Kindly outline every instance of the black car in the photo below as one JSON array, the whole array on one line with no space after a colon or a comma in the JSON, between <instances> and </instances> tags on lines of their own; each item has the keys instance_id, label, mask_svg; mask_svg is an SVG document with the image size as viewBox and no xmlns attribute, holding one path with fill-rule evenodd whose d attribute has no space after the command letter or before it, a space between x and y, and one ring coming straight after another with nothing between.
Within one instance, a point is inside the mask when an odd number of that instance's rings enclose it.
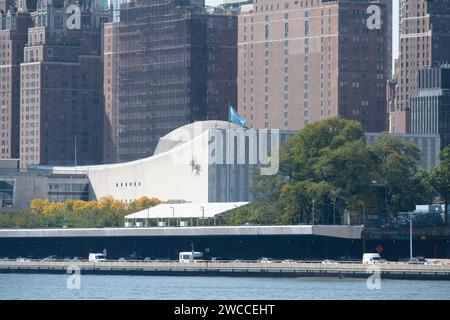
<instances>
[{"instance_id":1,"label":"black car","mask_svg":"<svg viewBox=\"0 0 450 320\"><path fill-rule=\"evenodd\" d=\"M408 260L408 264L424 264L428 261L423 257L413 257Z\"/></svg>"}]
</instances>

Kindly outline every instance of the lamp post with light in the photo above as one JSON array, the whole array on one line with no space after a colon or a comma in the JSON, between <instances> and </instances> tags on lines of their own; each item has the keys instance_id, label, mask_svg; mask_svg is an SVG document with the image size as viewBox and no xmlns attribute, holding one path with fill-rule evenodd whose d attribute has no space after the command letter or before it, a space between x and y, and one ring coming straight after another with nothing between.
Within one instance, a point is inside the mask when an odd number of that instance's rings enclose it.
<instances>
[{"instance_id":1,"label":"lamp post with light","mask_svg":"<svg viewBox=\"0 0 450 320\"><path fill-rule=\"evenodd\" d=\"M172 210L173 221L175 221L175 211L174 207L170 207Z\"/></svg>"},{"instance_id":2,"label":"lamp post with light","mask_svg":"<svg viewBox=\"0 0 450 320\"><path fill-rule=\"evenodd\" d=\"M204 224L205 214L205 208L206 207L202 206L200 208L202 211L202 226Z\"/></svg>"}]
</instances>

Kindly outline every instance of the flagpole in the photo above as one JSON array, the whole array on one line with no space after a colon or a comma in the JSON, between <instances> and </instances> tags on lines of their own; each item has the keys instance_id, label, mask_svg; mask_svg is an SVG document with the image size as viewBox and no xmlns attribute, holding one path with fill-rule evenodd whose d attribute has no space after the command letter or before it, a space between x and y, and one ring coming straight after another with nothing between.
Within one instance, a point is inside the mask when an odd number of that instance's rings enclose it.
<instances>
[{"instance_id":1,"label":"flagpole","mask_svg":"<svg viewBox=\"0 0 450 320\"><path fill-rule=\"evenodd\" d=\"M229 159L230 155L229 154L230 150L229 145L230 136L231 122L230 115L231 107L229 107L228 116L228 124L227 141L226 160L226 184L227 185L226 202L229 202L229 198L230 188L229 183L230 185L229 168Z\"/></svg>"}]
</instances>

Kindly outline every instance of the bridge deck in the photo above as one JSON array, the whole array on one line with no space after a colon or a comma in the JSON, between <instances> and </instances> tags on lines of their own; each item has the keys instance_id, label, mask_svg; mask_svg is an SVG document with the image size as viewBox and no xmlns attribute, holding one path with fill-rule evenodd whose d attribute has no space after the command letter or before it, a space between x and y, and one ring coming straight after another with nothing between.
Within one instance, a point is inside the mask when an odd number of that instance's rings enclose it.
<instances>
[{"instance_id":1,"label":"bridge deck","mask_svg":"<svg viewBox=\"0 0 450 320\"><path fill-rule=\"evenodd\" d=\"M138 237L145 236L228 236L257 235L313 235L352 239L361 239L361 235L364 228L360 226L328 225L279 225L274 226L216 226L194 227L159 227L137 228L97 228L73 229L69 228L65 229L0 229L0 238L35 238L58 237L111 237L134 236Z\"/></svg>"},{"instance_id":2,"label":"bridge deck","mask_svg":"<svg viewBox=\"0 0 450 320\"><path fill-rule=\"evenodd\" d=\"M412 265L404 263L391 263L372 265L365 265L358 263L334 263L294 262L287 263L277 262L270 263L252 262L202 262L180 263L176 261L163 262L145 261L108 261L102 262L74 261L69 262L57 261L42 261L31 260L27 261L0 261L0 273L67 273L68 269L72 274L74 270L79 270L81 274L124 274L147 275L189 275L204 276L208 275L219 276L253 276L286 277L319 276L367 278L372 274L377 273L383 278L410 279L450 280L450 265Z\"/></svg>"}]
</instances>

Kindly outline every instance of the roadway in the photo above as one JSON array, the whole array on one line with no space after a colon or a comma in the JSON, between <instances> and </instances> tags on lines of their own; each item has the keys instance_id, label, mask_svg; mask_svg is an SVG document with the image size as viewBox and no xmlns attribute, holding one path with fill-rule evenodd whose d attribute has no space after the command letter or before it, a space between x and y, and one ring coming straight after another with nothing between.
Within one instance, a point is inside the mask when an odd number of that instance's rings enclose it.
<instances>
[{"instance_id":1,"label":"roadway","mask_svg":"<svg viewBox=\"0 0 450 320\"><path fill-rule=\"evenodd\" d=\"M181 263L177 261L103 261L99 262L79 261L50 261L17 259L19 260L0 260L0 273L49 273L66 274L69 267L73 270L79 270L81 274L119 274L142 275L165 275L188 276L239 276L247 277L251 276L264 277L343 277L366 278L375 273L383 278L400 279L435 280L450 280L450 264L415 265L399 262L391 262L373 265L367 265L355 262L317 262L289 261L285 262L277 261L266 263L255 261L198 261L187 263Z\"/></svg>"}]
</instances>

